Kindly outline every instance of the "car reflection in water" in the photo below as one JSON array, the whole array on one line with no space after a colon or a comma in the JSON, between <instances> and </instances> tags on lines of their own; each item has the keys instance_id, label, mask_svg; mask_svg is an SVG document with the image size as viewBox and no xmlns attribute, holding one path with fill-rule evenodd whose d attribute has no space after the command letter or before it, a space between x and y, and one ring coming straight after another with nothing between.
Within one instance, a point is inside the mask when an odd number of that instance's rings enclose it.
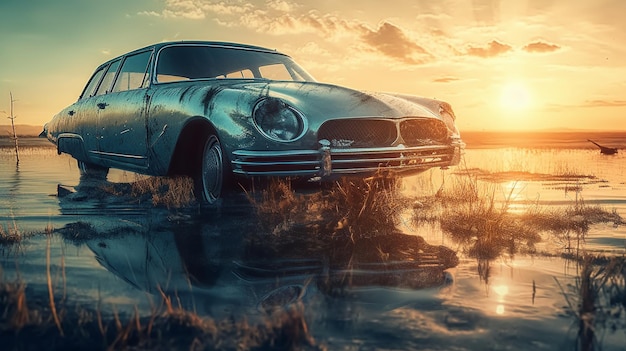
<instances>
[{"instance_id":1,"label":"car reflection in water","mask_svg":"<svg viewBox=\"0 0 626 351\"><path fill-rule=\"evenodd\" d=\"M80 220L68 224L57 231L65 238L88 246L102 266L129 284L156 297L166 297L176 306L215 318L237 315L261 315L302 301L307 308L314 306L314 311L333 309L332 317L350 319L354 304L361 304L370 309L387 310L423 299L437 300L436 294L452 284L452 277L446 270L459 264L456 254L446 247L427 245L421 237L398 233L377 243L364 239L358 245L375 245L379 250L384 243L403 242L403 250L413 250L406 243L414 243L416 254L413 259L401 261L382 261L378 258L353 259L355 246L344 245L332 252L316 252L305 248L299 249L297 241L287 248L272 247L271 234L259 233L258 221L249 202L244 197L224 203L220 210L197 214L192 210L176 212L161 208L123 204L102 197L94 202L90 192L97 191L98 185L82 183L75 188L79 191L60 198L61 209L64 215L80 216Z\"/></svg>"}]
</instances>

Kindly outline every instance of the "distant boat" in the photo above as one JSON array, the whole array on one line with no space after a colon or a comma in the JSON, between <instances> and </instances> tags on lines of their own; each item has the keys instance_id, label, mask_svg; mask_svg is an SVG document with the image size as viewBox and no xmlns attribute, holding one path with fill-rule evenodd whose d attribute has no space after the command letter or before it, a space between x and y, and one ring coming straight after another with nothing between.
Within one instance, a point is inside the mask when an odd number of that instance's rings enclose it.
<instances>
[{"instance_id":1,"label":"distant boat","mask_svg":"<svg viewBox=\"0 0 626 351\"><path fill-rule=\"evenodd\" d=\"M615 148L611 148L600 145L597 143L589 139L587 140L600 148L601 154L612 155L617 153L619 149Z\"/></svg>"}]
</instances>

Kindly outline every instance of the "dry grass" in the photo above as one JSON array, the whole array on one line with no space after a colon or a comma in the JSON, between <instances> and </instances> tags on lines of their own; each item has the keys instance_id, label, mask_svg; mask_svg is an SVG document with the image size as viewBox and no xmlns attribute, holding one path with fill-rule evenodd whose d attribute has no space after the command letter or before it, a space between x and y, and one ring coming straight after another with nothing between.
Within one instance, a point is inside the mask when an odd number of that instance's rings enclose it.
<instances>
[{"instance_id":1,"label":"dry grass","mask_svg":"<svg viewBox=\"0 0 626 351\"><path fill-rule=\"evenodd\" d=\"M494 190L483 193L477 192L477 187L470 185L462 185L459 189L459 193L453 192L454 195L447 195L443 197L444 201L441 212L440 223L442 230L456 241L462 244L469 256L481 259L494 259L505 253L513 255L519 252L534 252L534 245L541 240L540 230L532 225L516 214L509 212L509 202L496 203ZM456 203L450 204L451 199L456 199Z\"/></svg>"},{"instance_id":2,"label":"dry grass","mask_svg":"<svg viewBox=\"0 0 626 351\"><path fill-rule=\"evenodd\" d=\"M176 308L166 299L160 311L154 311L150 316L140 316L137 311L130 315L104 315L101 311L64 302L58 304L58 321L52 314L49 307L39 300L27 301L26 286L23 282L4 282L0 283L0 344L7 349L36 349L59 350L74 349L105 350L260 350L273 349L296 350L325 350L324 346L316 344L308 329L302 305L296 305L267 315L263 321L257 325L251 325L245 320L226 319L221 321L201 317L191 312Z\"/></svg>"},{"instance_id":3,"label":"dry grass","mask_svg":"<svg viewBox=\"0 0 626 351\"><path fill-rule=\"evenodd\" d=\"M501 149L483 150L479 153L480 157L476 157L472 152L468 152L465 156L464 163L473 165L472 167L488 170L489 173L501 173L514 172L530 174L558 176L564 177L571 176L594 177L588 174L589 170L588 166L579 162L580 154L579 150L561 149L549 149L551 150L540 149L507 148L509 149Z\"/></svg>"},{"instance_id":4,"label":"dry grass","mask_svg":"<svg viewBox=\"0 0 626 351\"><path fill-rule=\"evenodd\" d=\"M401 195L399 183L392 179L384 177L374 177L363 180L342 180L324 191L311 194L297 194L286 181L274 181L261 193L260 200L252 199L263 229L274 234L276 243L297 237L300 241L309 239L311 246L324 246L324 242L338 237L349 238L353 243L361 239L395 234L399 216L409 216L415 224L425 221L438 223L444 233L460 244L467 255L482 260L492 260L504 254L511 256L520 253L535 253L537 244L547 235L555 242L560 243L564 254L581 247L591 224L610 221L616 225L625 223L615 211L610 212L599 206L588 206L580 197L571 207L542 209L538 204L526 206L524 211L512 211L515 187L503 195L500 185L491 181L480 181L485 177L481 172L471 171L442 184L432 195L412 199Z\"/></svg>"},{"instance_id":5,"label":"dry grass","mask_svg":"<svg viewBox=\"0 0 626 351\"><path fill-rule=\"evenodd\" d=\"M15 220L12 220L8 223L4 224L0 224L0 253L4 255L8 255L20 253L22 249L22 245L23 241L32 236L36 234L34 233L22 231Z\"/></svg>"},{"instance_id":6,"label":"dry grass","mask_svg":"<svg viewBox=\"0 0 626 351\"><path fill-rule=\"evenodd\" d=\"M13 223L8 224L4 224L0 225L0 245L4 246L8 246L20 243L24 237L20 231L15 221L11 222Z\"/></svg>"},{"instance_id":7,"label":"dry grass","mask_svg":"<svg viewBox=\"0 0 626 351\"><path fill-rule=\"evenodd\" d=\"M370 237L392 233L396 231L395 226L397 218L405 201L399 196L397 180L380 175L365 179L355 179L345 178L318 192L310 193L296 193L288 180L272 180L260 194L260 198L254 194L249 194L249 198L255 208L263 228L267 231L276 235L285 234L296 229L306 231L309 235L331 237L348 237L352 239Z\"/></svg>"},{"instance_id":8,"label":"dry grass","mask_svg":"<svg viewBox=\"0 0 626 351\"><path fill-rule=\"evenodd\" d=\"M589 205L577 194L575 203L567 207L559 207L551 206L543 209L539 204L524 204L523 210L513 209L517 180L553 180L568 176L569 180L582 178L594 180L594 176L581 176L570 172L568 167L568 175L544 175L538 178L538 174L513 171L503 171L496 173L467 168L459 172L450 180L444 179L439 189L431 189L431 195L424 195L411 210L410 216L416 226L425 221L438 223L446 234L461 244L467 255L481 259L494 259L503 254L530 253L535 252L535 245L547 236L550 240L559 244L564 253L569 253L580 248L591 225L597 223L612 223L616 225L626 224L616 211L609 211L602 207ZM501 182L507 181L512 184L508 193L503 193Z\"/></svg>"},{"instance_id":9,"label":"dry grass","mask_svg":"<svg viewBox=\"0 0 626 351\"><path fill-rule=\"evenodd\" d=\"M42 349L55 350L78 349L103 350L121 349L146 350L247 350L251 349L324 350L324 346L317 345L309 332L302 304L296 304L280 309L275 309L256 325L249 324L245 319L237 320L232 318L216 321L173 306L170 298L163 295L163 304L150 315L142 317L137 310L133 315L104 315L96 301L87 305L95 308L72 304L63 297L58 296L54 288L49 247L52 234L56 232L50 226L43 232L47 235L46 266L48 296L38 295L33 291L29 291L24 281L5 282L0 272L0 343L3 349ZM61 232L67 239L80 240L92 235L94 231L90 225L79 222ZM15 225L8 230L16 236L22 237Z\"/></svg>"},{"instance_id":10,"label":"dry grass","mask_svg":"<svg viewBox=\"0 0 626 351\"><path fill-rule=\"evenodd\" d=\"M400 185L395 179L380 176L366 179L344 179L321 191L309 194L297 193L287 181L273 181L259 194L249 195L258 215L262 230L249 235L246 256L252 260L261 260L271 257L275 260L304 259L318 260L328 273L317 280L317 289L334 297L352 286L371 285L402 287L416 289L443 285L445 280L444 270L459 265L456 252L446 247L429 244L420 236L401 233L397 228L398 218L409 202L399 194ZM377 272L372 275L365 272Z\"/></svg>"},{"instance_id":11,"label":"dry grass","mask_svg":"<svg viewBox=\"0 0 626 351\"><path fill-rule=\"evenodd\" d=\"M158 206L163 205L169 208L180 208L189 206L195 202L193 178L185 177L148 177L136 176L135 180L131 183L110 183L101 187L101 189L110 194L122 197L127 197L139 203L150 201L153 206Z\"/></svg>"}]
</instances>

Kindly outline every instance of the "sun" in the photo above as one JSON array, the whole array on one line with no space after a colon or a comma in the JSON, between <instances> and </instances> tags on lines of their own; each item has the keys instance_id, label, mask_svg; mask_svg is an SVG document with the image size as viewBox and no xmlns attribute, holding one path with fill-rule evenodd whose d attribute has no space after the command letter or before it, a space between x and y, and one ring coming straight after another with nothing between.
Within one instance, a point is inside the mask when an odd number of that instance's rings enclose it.
<instances>
[{"instance_id":1,"label":"sun","mask_svg":"<svg viewBox=\"0 0 626 351\"><path fill-rule=\"evenodd\" d=\"M502 108L506 110L514 112L519 111L524 111L531 107L532 103L532 98L530 92L528 88L524 83L516 81L505 83L501 88L500 97L500 103Z\"/></svg>"}]
</instances>

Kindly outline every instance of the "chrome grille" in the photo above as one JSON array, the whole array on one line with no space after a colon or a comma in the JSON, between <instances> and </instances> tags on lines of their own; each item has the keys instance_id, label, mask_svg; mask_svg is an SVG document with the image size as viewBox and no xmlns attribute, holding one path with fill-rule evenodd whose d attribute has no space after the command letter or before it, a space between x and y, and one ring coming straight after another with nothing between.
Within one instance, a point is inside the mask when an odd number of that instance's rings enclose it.
<instances>
[{"instance_id":1,"label":"chrome grille","mask_svg":"<svg viewBox=\"0 0 626 351\"><path fill-rule=\"evenodd\" d=\"M318 132L318 140L326 139L331 142L333 147L348 147L352 148L383 147L390 146L397 139L397 131L395 122L388 120L341 119L343 120L332 120L328 121L321 126Z\"/></svg>"},{"instance_id":2,"label":"chrome grille","mask_svg":"<svg viewBox=\"0 0 626 351\"><path fill-rule=\"evenodd\" d=\"M400 133L404 141L406 146L413 146L422 145L429 142L429 141L442 142L446 141L448 134L447 128L443 122L435 119L419 118L421 119L415 119L405 120L400 123Z\"/></svg>"}]
</instances>

